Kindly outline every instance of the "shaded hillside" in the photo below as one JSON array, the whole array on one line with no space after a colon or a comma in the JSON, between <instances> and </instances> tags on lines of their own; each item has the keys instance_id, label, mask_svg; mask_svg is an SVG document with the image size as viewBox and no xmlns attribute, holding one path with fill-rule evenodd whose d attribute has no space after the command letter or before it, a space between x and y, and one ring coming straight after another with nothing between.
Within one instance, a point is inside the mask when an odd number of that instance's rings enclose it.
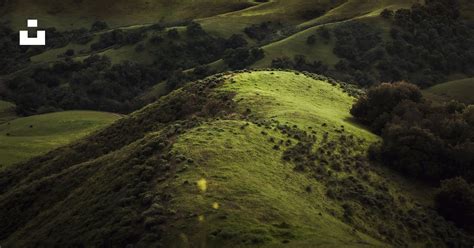
<instances>
[{"instance_id":1,"label":"shaded hillside","mask_svg":"<svg viewBox=\"0 0 474 248\"><path fill-rule=\"evenodd\" d=\"M448 100L453 99L466 104L474 104L474 78L468 78L466 79L456 80L436 85L425 90L425 93L430 97L436 100Z\"/></svg>"},{"instance_id":2,"label":"shaded hillside","mask_svg":"<svg viewBox=\"0 0 474 248\"><path fill-rule=\"evenodd\" d=\"M138 246L187 247L201 246L214 247L248 246L259 247L312 247L316 245L331 247L392 246L466 246L472 243L467 236L437 215L427 204L412 200L419 189L402 180L392 180L396 175L368 163L365 157L367 146L380 138L352 122L349 111L355 99L347 94L358 94L354 89L324 77L294 72L274 71L245 71L218 75L189 84L154 103L118 121L108 128L87 138L38 158L0 172L0 223L0 241L7 246L122 246L133 243Z\"/></svg>"}]
</instances>

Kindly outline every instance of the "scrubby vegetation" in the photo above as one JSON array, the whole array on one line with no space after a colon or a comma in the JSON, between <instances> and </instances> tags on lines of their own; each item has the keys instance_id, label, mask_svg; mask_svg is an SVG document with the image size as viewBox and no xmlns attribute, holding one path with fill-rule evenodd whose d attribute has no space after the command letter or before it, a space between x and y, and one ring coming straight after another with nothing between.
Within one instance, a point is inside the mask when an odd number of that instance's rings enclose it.
<instances>
[{"instance_id":1,"label":"scrubby vegetation","mask_svg":"<svg viewBox=\"0 0 474 248\"><path fill-rule=\"evenodd\" d=\"M473 228L472 226L474 222L474 185L468 183L462 178L457 178L449 179L441 182L441 186L436 196L436 206L441 215L445 216L447 219L452 221L464 227L469 228Z\"/></svg>"}]
</instances>

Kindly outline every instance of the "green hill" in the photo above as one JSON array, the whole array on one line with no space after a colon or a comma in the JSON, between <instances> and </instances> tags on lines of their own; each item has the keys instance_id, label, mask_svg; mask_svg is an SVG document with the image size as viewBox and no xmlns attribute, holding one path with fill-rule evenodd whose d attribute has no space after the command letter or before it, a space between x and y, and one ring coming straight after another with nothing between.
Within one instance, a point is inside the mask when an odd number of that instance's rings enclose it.
<instances>
[{"instance_id":1,"label":"green hill","mask_svg":"<svg viewBox=\"0 0 474 248\"><path fill-rule=\"evenodd\" d=\"M449 100L453 99L467 104L474 104L474 78L467 78L465 79L451 81L444 83L436 85L425 90L425 94L434 99L443 100Z\"/></svg>"},{"instance_id":2,"label":"green hill","mask_svg":"<svg viewBox=\"0 0 474 248\"><path fill-rule=\"evenodd\" d=\"M50 1L43 0L39 1L26 0L12 1L6 0L0 7L1 19L10 21L15 29L23 28L27 17L34 17L39 19L41 27L55 27L61 30L88 27L96 20L106 21L112 27L139 25L150 23L155 23L161 20L169 22L175 22L203 17L212 16L222 13L243 9L254 5L254 1L242 0L233 0L229 1L217 0L206 0L202 1L181 0L172 2L160 0L147 1L143 0L134 1L122 0L115 1L109 0L72 0L62 1L58 0Z\"/></svg>"},{"instance_id":3,"label":"green hill","mask_svg":"<svg viewBox=\"0 0 474 248\"><path fill-rule=\"evenodd\" d=\"M19 118L0 124L0 167L26 161L31 158L45 153L58 147L66 145L91 133L106 126L121 117L115 114L89 111L67 111L62 112Z\"/></svg>"},{"instance_id":4,"label":"green hill","mask_svg":"<svg viewBox=\"0 0 474 248\"><path fill-rule=\"evenodd\" d=\"M430 210L429 189L412 185L391 172L369 164L365 158L367 146L380 139L352 121L349 112L354 99L345 92L353 90L324 77L287 71L244 71L217 75L189 84L139 111L86 138L25 163L0 171L0 241L5 246L121 246L134 245L141 247L305 247L426 246L441 247L470 245L467 236ZM424 194L428 201L415 201L414 196Z\"/></svg>"}]
</instances>

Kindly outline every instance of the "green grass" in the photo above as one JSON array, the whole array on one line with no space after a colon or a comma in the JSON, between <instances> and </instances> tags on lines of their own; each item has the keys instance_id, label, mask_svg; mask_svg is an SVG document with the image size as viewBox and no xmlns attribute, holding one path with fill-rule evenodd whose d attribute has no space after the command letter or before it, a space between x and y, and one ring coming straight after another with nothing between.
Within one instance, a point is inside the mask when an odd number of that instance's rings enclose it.
<instances>
[{"instance_id":1,"label":"green grass","mask_svg":"<svg viewBox=\"0 0 474 248\"><path fill-rule=\"evenodd\" d=\"M4 123L0 125L0 166L6 166L21 162L42 154L58 147L68 144L112 123L121 116L109 113L86 111L67 111L21 118Z\"/></svg>"},{"instance_id":2,"label":"green grass","mask_svg":"<svg viewBox=\"0 0 474 248\"><path fill-rule=\"evenodd\" d=\"M176 151L194 160L198 167L183 173L175 183L168 186L180 189L175 193L179 196L174 201L174 207L184 212L197 214L196 218L182 220L175 223L188 236L168 240L170 247L179 247L186 242L203 245L203 247L225 247L231 244L254 245L258 247L313 247L317 246L332 247L356 247L383 246L383 243L360 232L354 233L351 227L324 211L336 207L324 198L324 187L303 174L294 172L292 165L281 162L282 151L272 150L273 144L267 141L268 137L260 133L266 129L252 124L243 130L239 128L247 122L241 121L224 120L205 124L183 135L175 146ZM205 193L193 184L202 179L206 180L207 185ZM270 136L280 139L286 139L280 133L267 130ZM314 192L310 194L303 188L312 184ZM184 181L192 182L191 187L180 187ZM217 233L215 239L208 233ZM286 240L292 240L287 244L281 244ZM230 240L224 243L222 239ZM219 207L215 210L216 202Z\"/></svg>"},{"instance_id":3,"label":"green grass","mask_svg":"<svg viewBox=\"0 0 474 248\"><path fill-rule=\"evenodd\" d=\"M417 0L384 0L380 1L364 0L349 0L325 13L325 15L309 21L300 24L299 27L304 28L315 26L323 24L332 23L341 21L354 19L362 17L373 16L378 16L382 10L386 8L395 10L402 8L409 8L415 3L420 2Z\"/></svg>"},{"instance_id":4,"label":"green grass","mask_svg":"<svg viewBox=\"0 0 474 248\"><path fill-rule=\"evenodd\" d=\"M261 72L245 73L236 76L235 79L238 83L229 84L225 85L227 90L238 92L236 99L243 98L241 103L243 107L249 108L258 115L268 119L272 118L282 123L290 123L306 130L308 127L319 128L324 124L328 125L328 132L333 132L333 128L344 125L348 131L357 136L362 137L371 142L377 140L376 136L353 122L349 111L355 99L349 96L340 89L325 81L316 80L301 74L296 76L294 72L278 72L265 71Z\"/></svg>"},{"instance_id":5,"label":"green grass","mask_svg":"<svg viewBox=\"0 0 474 248\"><path fill-rule=\"evenodd\" d=\"M465 79L450 81L445 83L439 84L425 90L423 92L433 99L438 100L449 100L453 99L467 104L474 104L474 78L467 78Z\"/></svg>"},{"instance_id":6,"label":"green grass","mask_svg":"<svg viewBox=\"0 0 474 248\"><path fill-rule=\"evenodd\" d=\"M228 13L200 19L199 21L206 30L221 36L227 37L233 34L241 32L248 26L266 21L280 21L289 25L297 25L305 21L302 12L325 8L331 8L345 1L339 0L334 1L326 0L305 1L299 0L289 0L285 1L279 0L275 0L250 8L239 11Z\"/></svg>"},{"instance_id":7,"label":"green grass","mask_svg":"<svg viewBox=\"0 0 474 248\"><path fill-rule=\"evenodd\" d=\"M337 205L328 201L324 195L325 187L303 174L294 172L293 166L281 160L283 150L273 150L274 143L268 141L269 137L279 140L287 140L286 136L277 131L251 124L244 128L247 122L240 120L217 120L197 127L180 137L174 147L177 153L193 159L197 165L196 169L185 171L171 187L179 188L174 207L183 211L197 214L195 219L178 221L177 226L182 227L188 236L178 236L167 241L178 247L188 242L217 247L230 245L222 242L222 236L235 243L249 244L263 242L265 247L312 247L316 246L333 247L350 247L385 246L381 242L360 232L353 232L351 227L328 213L326 209L338 209ZM237 93L235 97L242 113L248 108L259 118L270 119L306 130L318 130L319 135L327 131L330 137L336 136L335 128L344 125L349 133L366 140L366 144L359 148L358 152L365 153L366 145L377 140L376 136L350 121L349 110L354 100L337 87L328 83L290 72L276 72L263 71L238 74L229 79L221 90ZM198 187L185 188L178 186L186 181L194 183L203 179L207 181L207 190L201 193ZM311 184L315 193L310 194L303 188ZM217 233L215 238L209 237L209 233ZM283 245L284 240L292 240L289 244ZM279 227L283 223L289 227ZM219 209L213 207L217 202ZM262 135L263 130L269 134Z\"/></svg>"},{"instance_id":8,"label":"green grass","mask_svg":"<svg viewBox=\"0 0 474 248\"><path fill-rule=\"evenodd\" d=\"M304 55L309 61L318 60L322 61L329 66L333 66L339 62L339 58L333 53L334 45L334 38L328 41L327 41L316 35L317 42L313 45L307 45L307 38L315 33L321 26L317 26L295 34L287 38L267 45L262 47L265 53L265 57L261 60L256 62L252 67L261 68L265 68L271 66L272 59L286 57L293 59L295 55ZM330 29L333 24L323 25Z\"/></svg>"}]
</instances>

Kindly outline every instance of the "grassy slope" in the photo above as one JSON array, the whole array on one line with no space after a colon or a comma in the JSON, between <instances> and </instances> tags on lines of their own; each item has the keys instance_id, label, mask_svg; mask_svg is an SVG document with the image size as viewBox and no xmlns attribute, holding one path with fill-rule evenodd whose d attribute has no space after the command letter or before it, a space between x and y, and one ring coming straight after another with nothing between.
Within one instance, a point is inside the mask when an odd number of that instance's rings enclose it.
<instances>
[{"instance_id":1,"label":"grassy slope","mask_svg":"<svg viewBox=\"0 0 474 248\"><path fill-rule=\"evenodd\" d=\"M181 0L172 2L160 0L151 1L141 0L136 1L120 0L84 0L80 1L74 0L62 1L58 0L52 1L43 0L39 1L25 0L8 1L7 6L2 10L5 14L4 18L11 21L14 28L21 28L25 26L25 18L30 17L38 18L42 27L46 27L53 26L59 29L65 29L87 27L96 20L105 20L111 27L126 26L148 23L154 23L161 20L168 21L176 21L201 17L211 16L247 7L254 4L246 0L235 0L229 1L217 0L207 0L201 1Z\"/></svg>"},{"instance_id":2,"label":"grassy slope","mask_svg":"<svg viewBox=\"0 0 474 248\"><path fill-rule=\"evenodd\" d=\"M436 85L425 90L425 94L434 99L438 99L447 100L453 99L467 104L474 104L474 78L469 78L465 79L457 80Z\"/></svg>"},{"instance_id":3,"label":"grassy slope","mask_svg":"<svg viewBox=\"0 0 474 248\"><path fill-rule=\"evenodd\" d=\"M276 0L240 10L234 12L231 7L222 13L218 7L214 14L206 15L207 17L198 19L201 15L200 11L202 6L195 3L194 12L187 13L197 20L208 32L223 37L227 37L236 33L242 33L245 27L267 21L280 21L285 25L295 26L298 32L285 39L271 43L263 47L267 56L262 60L257 62L254 67L261 68L269 67L273 59L284 56L292 57L303 53L310 61L319 60L330 66L334 65L340 60L333 54L334 40L327 42L320 40L313 46L307 46L306 41L307 37L315 33L318 28L325 26L331 29L340 22L356 19L369 22L375 24L388 33L389 27L385 21L377 16L385 8L396 9L409 6L419 0L374 1L360 0L340 1L318 0L307 1L295 0L286 1ZM151 54L156 48L145 43L145 51L139 53L135 51L135 46L126 46L115 49L109 49L100 53L111 57L113 64L132 58L135 62L150 63L154 60ZM42 54L33 57L32 61L37 63L42 62L50 62L58 60L57 55L63 54L66 50L71 48L80 51L86 51L85 55L78 55L78 59L88 55L89 45L77 45L71 44L63 48L49 50ZM303 14L322 7L330 10L322 16L310 20L303 18ZM173 12L173 18L180 18L180 12ZM191 10L185 5L182 10ZM218 6L221 2L214 2ZM255 42L250 40L251 44Z\"/></svg>"},{"instance_id":4,"label":"grassy slope","mask_svg":"<svg viewBox=\"0 0 474 248\"><path fill-rule=\"evenodd\" d=\"M281 0L274 0L252 8L201 19L199 21L203 26L205 28L211 32L226 37L236 33L242 32L244 28L253 24L259 24L265 21L280 21L285 24L296 25L308 20L303 18L303 12L310 12L317 9L325 8L329 9L342 3L342 0L331 1L329 0L312 0L308 1L294 0L289 0L285 1Z\"/></svg>"},{"instance_id":5,"label":"grassy slope","mask_svg":"<svg viewBox=\"0 0 474 248\"><path fill-rule=\"evenodd\" d=\"M367 0L349 0L343 4L329 11L324 15L318 18L300 24L299 27L304 28L310 27L323 24L336 22L344 20L347 20L363 16L372 15L378 15L382 10L386 8L395 10L402 8L409 8L413 4L422 1L418 0L383 0L379 1Z\"/></svg>"},{"instance_id":6,"label":"grassy slope","mask_svg":"<svg viewBox=\"0 0 474 248\"><path fill-rule=\"evenodd\" d=\"M206 192L200 193L193 189L184 189L179 192L180 197L175 200L176 208L185 208L186 212L199 213L202 221L178 223L186 226L187 242L192 243L200 242L212 247L218 247L223 244L204 236L209 233L190 234L193 229L204 229L210 231L221 230L220 235L229 235L244 239L251 243L252 239L268 241L273 248L285 240L292 240L286 247L313 247L318 244L327 247L340 247L343 243L345 247L382 246L382 243L362 233L352 231L351 227L324 211L329 208L335 208L324 197L324 187L302 174L294 173L292 166L279 160L284 152L272 149L273 143L268 142L268 136L284 140L287 138L277 131L266 129L253 124L244 129L239 128L247 122L239 120L220 120L198 127L181 137L175 147L177 152L191 158L199 164L197 168L184 173L174 187L179 188L179 184L186 180L192 182L205 179L208 185ZM237 83L226 85L225 90L239 93L234 97L239 100L240 109L250 108L254 114L262 118L298 126L308 131L310 127L317 129L320 134L326 129L330 136L335 135L334 128L344 124L349 132L370 142L377 140L376 136L351 123L348 112L353 100L339 89L326 82L313 80L290 72L256 72L240 74L233 78ZM308 185L312 185L316 189L314 194L310 194L303 189ZM291 228L276 227L282 223L287 223ZM226 220L219 220L219 215L226 215ZM269 136L261 135L262 131L267 131ZM323 123L327 124L328 128L320 127ZM213 209L217 203L219 208Z\"/></svg>"},{"instance_id":7,"label":"grassy slope","mask_svg":"<svg viewBox=\"0 0 474 248\"><path fill-rule=\"evenodd\" d=\"M94 135L42 157L0 172L0 207L7 211L0 213L0 221L7 223L0 227L0 242L10 246L30 246L34 243L95 246L141 242L141 246L153 246L172 247L206 246L211 247L313 247L317 245L328 247L356 247L371 246L382 247L401 240L414 247L436 240L441 248L445 239L459 239L448 225L412 200L411 191L418 191L408 182L390 181L376 168L365 166L365 172L358 174L361 168L349 157L366 154L367 145L378 140L376 136L351 122L348 111L354 99L345 94L339 87L293 72L261 71L212 77L178 90ZM280 128L282 124L307 133L315 132L317 139L314 149L321 148L325 151L317 161L317 166L332 172L321 177L310 172L295 172L293 163L282 159L283 153L298 142L296 136L286 134ZM233 103L212 101L228 97L231 92L235 106L217 117L201 114ZM343 204L352 204L354 211L350 220L345 218ZM341 136L355 138L356 143L341 145ZM343 198L339 200L329 197L328 190L333 190ZM344 169L337 171L335 165L341 162ZM274 148L280 141L292 143ZM206 112L186 112L189 108ZM327 157L327 165L319 159ZM347 182L355 179L356 186ZM442 228L435 231L435 225Z\"/></svg>"},{"instance_id":8,"label":"grassy slope","mask_svg":"<svg viewBox=\"0 0 474 248\"><path fill-rule=\"evenodd\" d=\"M386 8L394 9L405 8L409 8L416 0L401 0L397 1L349 1L331 10L321 17L299 24L298 27L304 30L282 40L269 44L263 47L266 55L265 58L257 62L253 67L261 68L269 67L273 59L285 56L292 58L296 55L305 55L309 61L319 60L330 66L334 66L340 59L333 53L334 43L334 36L328 42L318 36L316 44L310 46L306 42L308 37L315 34L319 28L324 27L330 30L345 22L356 20L361 22L365 22L373 25L383 31L383 36L387 38L391 27L383 18L379 17L379 13Z\"/></svg>"},{"instance_id":9,"label":"grassy slope","mask_svg":"<svg viewBox=\"0 0 474 248\"><path fill-rule=\"evenodd\" d=\"M0 125L0 166L5 166L24 161L36 156L40 155L53 149L67 144L106 126L119 118L119 116L115 114L87 111L67 111L62 112L19 118Z\"/></svg>"}]
</instances>

